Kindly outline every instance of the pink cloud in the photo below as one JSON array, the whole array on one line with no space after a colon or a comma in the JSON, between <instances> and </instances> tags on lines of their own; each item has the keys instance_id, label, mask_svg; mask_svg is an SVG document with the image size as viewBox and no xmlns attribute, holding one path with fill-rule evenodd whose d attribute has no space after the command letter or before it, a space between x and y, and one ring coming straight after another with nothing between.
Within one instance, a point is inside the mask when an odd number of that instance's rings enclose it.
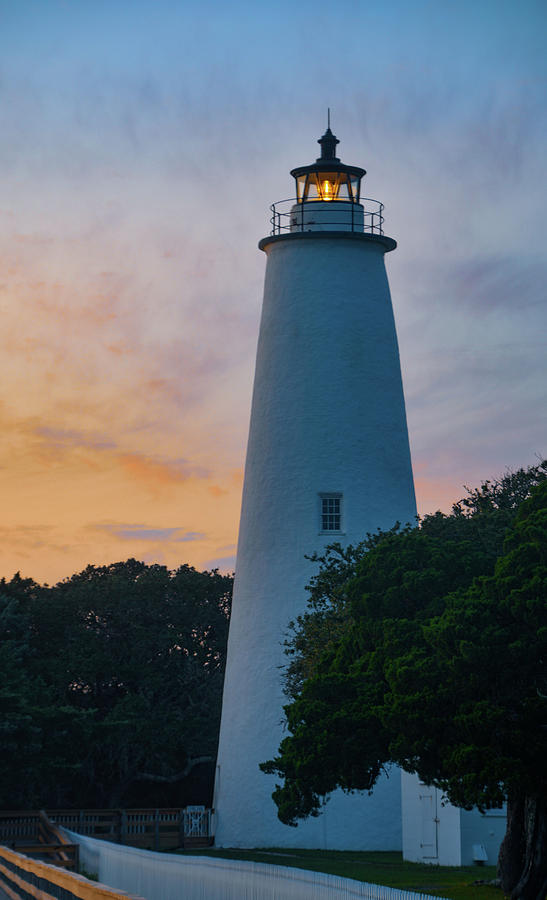
<instances>
[{"instance_id":1,"label":"pink cloud","mask_svg":"<svg viewBox=\"0 0 547 900\"><path fill-rule=\"evenodd\" d=\"M140 523L99 523L88 527L95 530L100 531L124 541L138 542L143 541L149 542L184 543L204 540L206 536L203 532L189 531L179 527L155 527Z\"/></svg>"}]
</instances>

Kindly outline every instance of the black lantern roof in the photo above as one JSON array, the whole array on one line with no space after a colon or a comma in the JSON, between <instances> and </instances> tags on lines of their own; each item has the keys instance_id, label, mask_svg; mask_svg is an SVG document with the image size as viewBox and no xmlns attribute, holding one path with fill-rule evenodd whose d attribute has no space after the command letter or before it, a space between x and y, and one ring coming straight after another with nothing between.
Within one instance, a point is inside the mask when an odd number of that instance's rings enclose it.
<instances>
[{"instance_id":1,"label":"black lantern roof","mask_svg":"<svg viewBox=\"0 0 547 900\"><path fill-rule=\"evenodd\" d=\"M314 164L293 169L290 174L295 178L296 186L297 202L302 203L318 201L331 201L359 203L360 193L360 182L366 172L363 168L343 164L336 155L336 145L340 142L330 129L330 115L329 124L325 133L318 141L321 146L321 155Z\"/></svg>"},{"instance_id":2,"label":"black lantern roof","mask_svg":"<svg viewBox=\"0 0 547 900\"><path fill-rule=\"evenodd\" d=\"M359 167L344 165L336 155L336 145L340 142L332 132L329 126L323 136L317 140L321 147L321 155L314 164L293 169L290 173L295 179L299 176L310 174L315 172L319 173L327 171L330 172L334 171L354 176L360 179L366 174L366 170Z\"/></svg>"}]
</instances>

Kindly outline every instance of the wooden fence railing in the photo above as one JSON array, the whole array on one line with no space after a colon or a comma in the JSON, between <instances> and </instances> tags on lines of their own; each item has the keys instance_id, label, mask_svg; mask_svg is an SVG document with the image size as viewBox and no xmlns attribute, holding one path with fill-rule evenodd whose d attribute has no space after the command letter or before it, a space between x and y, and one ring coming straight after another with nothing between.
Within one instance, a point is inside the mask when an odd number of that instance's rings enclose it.
<instances>
[{"instance_id":1,"label":"wooden fence railing","mask_svg":"<svg viewBox=\"0 0 547 900\"><path fill-rule=\"evenodd\" d=\"M37 900L86 900L143 900L143 899L89 880L80 875L70 872L44 862L30 858L0 845L0 887L14 900L31 896Z\"/></svg>"},{"instance_id":2,"label":"wooden fence railing","mask_svg":"<svg viewBox=\"0 0 547 900\"><path fill-rule=\"evenodd\" d=\"M78 860L79 848L77 844L70 843L57 825L51 822L44 811L22 813L9 812L4 816L0 812L0 844L9 844L13 850L18 849L28 856L48 861L59 867L71 870L78 871Z\"/></svg>"},{"instance_id":3,"label":"wooden fence railing","mask_svg":"<svg viewBox=\"0 0 547 900\"><path fill-rule=\"evenodd\" d=\"M81 834L143 849L164 850L186 846L190 847L205 846L212 842L211 829L211 810L203 807L112 810L105 809L48 810L46 815L53 827L60 826ZM24 846L43 841L40 837L40 811L0 811L0 844L6 844L27 853ZM50 835L49 842L53 843L56 838Z\"/></svg>"}]
</instances>

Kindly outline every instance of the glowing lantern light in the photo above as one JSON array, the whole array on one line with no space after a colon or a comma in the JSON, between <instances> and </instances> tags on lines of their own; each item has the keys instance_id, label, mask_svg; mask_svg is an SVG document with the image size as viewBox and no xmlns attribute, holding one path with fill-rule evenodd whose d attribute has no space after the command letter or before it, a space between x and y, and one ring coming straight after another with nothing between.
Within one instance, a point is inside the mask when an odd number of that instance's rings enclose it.
<instances>
[{"instance_id":1,"label":"glowing lantern light","mask_svg":"<svg viewBox=\"0 0 547 900\"><path fill-rule=\"evenodd\" d=\"M333 184L329 180L325 180L322 184L322 199L326 201L332 200L334 196L334 189Z\"/></svg>"}]
</instances>

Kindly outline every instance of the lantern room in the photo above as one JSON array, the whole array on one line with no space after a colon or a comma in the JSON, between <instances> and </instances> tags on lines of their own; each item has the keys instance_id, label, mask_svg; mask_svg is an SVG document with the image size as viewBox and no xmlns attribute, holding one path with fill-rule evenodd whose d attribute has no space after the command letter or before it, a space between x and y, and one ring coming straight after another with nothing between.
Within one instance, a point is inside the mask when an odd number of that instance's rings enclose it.
<instances>
[{"instance_id":1,"label":"lantern room","mask_svg":"<svg viewBox=\"0 0 547 900\"><path fill-rule=\"evenodd\" d=\"M361 181L366 172L363 168L344 164L336 154L338 139L331 130L329 113L328 128L318 142L321 147L321 154L314 164L296 168L290 171L296 182L296 197L271 204L271 235L295 234L299 232L325 232L348 231L383 235L383 204L376 200L361 197Z\"/></svg>"},{"instance_id":2,"label":"lantern room","mask_svg":"<svg viewBox=\"0 0 547 900\"><path fill-rule=\"evenodd\" d=\"M325 133L318 141L321 146L321 156L317 159L315 164L294 169L290 172L296 182L296 198L298 203L316 202L321 201L325 202L340 201L354 203L360 203L360 188L361 178L367 173L363 168L344 165L336 155L336 145L340 142L332 132L329 125Z\"/></svg>"}]
</instances>

